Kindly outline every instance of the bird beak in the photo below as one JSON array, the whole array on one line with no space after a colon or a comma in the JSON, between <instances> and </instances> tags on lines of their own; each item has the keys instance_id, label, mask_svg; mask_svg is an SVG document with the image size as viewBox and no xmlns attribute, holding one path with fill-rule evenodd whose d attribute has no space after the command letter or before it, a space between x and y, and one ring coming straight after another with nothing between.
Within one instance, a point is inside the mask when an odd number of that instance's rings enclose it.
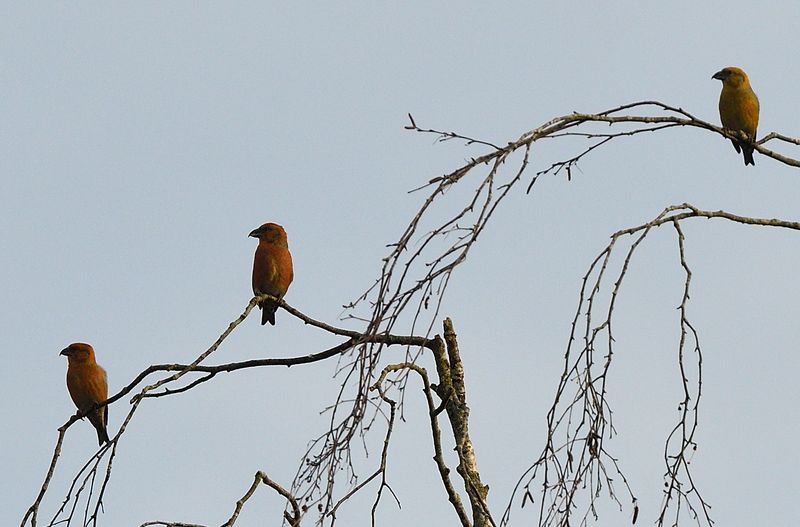
<instances>
[{"instance_id":1,"label":"bird beak","mask_svg":"<svg viewBox=\"0 0 800 527\"><path fill-rule=\"evenodd\" d=\"M60 355L69 356L72 352L73 351L69 348L64 348L60 353Z\"/></svg>"},{"instance_id":2,"label":"bird beak","mask_svg":"<svg viewBox=\"0 0 800 527\"><path fill-rule=\"evenodd\" d=\"M259 232L260 232L259 229L254 229L254 230L250 232L248 236L258 238Z\"/></svg>"},{"instance_id":3,"label":"bird beak","mask_svg":"<svg viewBox=\"0 0 800 527\"><path fill-rule=\"evenodd\" d=\"M725 72L721 70L717 72L712 76L712 79L723 80L726 78Z\"/></svg>"}]
</instances>

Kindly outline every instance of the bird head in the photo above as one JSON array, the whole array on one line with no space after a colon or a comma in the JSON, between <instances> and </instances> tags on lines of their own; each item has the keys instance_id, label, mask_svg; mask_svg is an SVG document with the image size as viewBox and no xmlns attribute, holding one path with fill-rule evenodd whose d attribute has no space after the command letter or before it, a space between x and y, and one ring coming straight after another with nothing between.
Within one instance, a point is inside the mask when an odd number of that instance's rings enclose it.
<instances>
[{"instance_id":1,"label":"bird head","mask_svg":"<svg viewBox=\"0 0 800 527\"><path fill-rule=\"evenodd\" d=\"M262 241L269 243L277 243L283 245L287 245L287 236L283 227L275 223L266 223L249 233L249 237L254 237Z\"/></svg>"},{"instance_id":2,"label":"bird head","mask_svg":"<svg viewBox=\"0 0 800 527\"><path fill-rule=\"evenodd\" d=\"M65 355L70 363L94 362L95 360L94 351L91 345L84 343L73 343L61 351L60 355Z\"/></svg>"},{"instance_id":3,"label":"bird head","mask_svg":"<svg viewBox=\"0 0 800 527\"><path fill-rule=\"evenodd\" d=\"M747 75L741 68L735 67L727 67L715 73L711 78L723 81L723 85L735 88L741 86L749 84L749 80Z\"/></svg>"}]
</instances>

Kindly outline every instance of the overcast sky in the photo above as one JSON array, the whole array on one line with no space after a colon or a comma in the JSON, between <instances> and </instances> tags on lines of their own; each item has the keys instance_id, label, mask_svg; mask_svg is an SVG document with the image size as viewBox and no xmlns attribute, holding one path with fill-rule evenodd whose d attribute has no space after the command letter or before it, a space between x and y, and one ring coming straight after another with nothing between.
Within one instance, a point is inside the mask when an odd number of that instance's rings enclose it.
<instances>
[{"instance_id":1,"label":"overcast sky","mask_svg":"<svg viewBox=\"0 0 800 527\"><path fill-rule=\"evenodd\" d=\"M42 484L59 427L75 412L64 383L66 361L58 352L74 340L93 343L113 394L150 364L192 361L237 317L251 297L252 229L269 220L286 227L296 275L286 300L311 316L336 324L343 308L376 279L387 244L395 241L425 196L406 192L488 150L404 131L409 111L419 124L503 144L554 117L575 111L596 112L637 100L661 100L716 123L720 83L710 76L728 64L745 68L761 101L760 137L771 131L800 137L797 54L798 2L617 2L604 4L535 2L382 3L146 2L4 2L0 8L0 200L0 263L6 367L1 369L3 434L0 524L17 525ZM584 160L572 178L545 177L530 196L518 187L500 208L467 261L454 275L441 314L453 317L466 368L473 440L493 511L499 518L517 479L544 445L546 412L556 388L582 275L614 231L648 221L668 205L684 202L743 215L799 220L800 172L756 154L756 167L745 167L727 140L702 130L681 128L612 143ZM800 294L798 233L695 219L684 226L688 262L694 272L690 312L704 350L704 390L693 470L718 525L791 525L796 523L800 391L797 387ZM260 469L288 487L309 440L326 430L321 412L336 394L335 360L304 367L261 369L220 376L182 395L144 402L120 443L100 525L137 525L153 519L220 525ZM672 227L657 230L640 248L618 302L615 363L607 384L619 435L606 444L626 471L641 505L639 524L653 523L661 500L664 440L676 420L682 395L676 357L682 276ZM423 397L413 383L390 455L388 478L403 507L385 497L378 510L378 525L453 525L457 520L437 480ZM306 355L341 342L279 311L276 327L262 327L254 313L209 360L211 364L254 358ZM52 518L75 471L96 449L95 432L85 420L70 428L41 518ZM259 489L236 525L277 524L283 502L268 489ZM367 525L375 488L368 488L339 512L341 525ZM537 143L528 177L568 151ZM598 526L630 521L630 502L621 512L604 505ZM110 406L109 430L116 434L130 398ZM376 427L371 457L359 466L366 475L377 462L383 430ZM533 524L534 508L514 508L512 525ZM779 148L797 159L800 149Z\"/></svg>"}]
</instances>

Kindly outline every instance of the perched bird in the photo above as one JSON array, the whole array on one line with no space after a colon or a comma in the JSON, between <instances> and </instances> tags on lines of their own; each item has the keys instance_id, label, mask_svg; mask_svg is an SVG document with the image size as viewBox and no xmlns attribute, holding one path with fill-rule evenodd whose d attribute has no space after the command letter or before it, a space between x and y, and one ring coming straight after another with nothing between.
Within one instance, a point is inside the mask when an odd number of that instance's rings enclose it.
<instances>
[{"instance_id":1,"label":"perched bird","mask_svg":"<svg viewBox=\"0 0 800 527\"><path fill-rule=\"evenodd\" d=\"M292 258L288 248L287 236L283 227L274 223L266 223L249 233L250 237L258 238L259 242L255 253L252 277L252 288L255 295L266 294L281 298L285 295L293 279L293 271ZM261 325L264 325L268 321L275 326L275 313L279 304L272 300L266 300L259 303L262 313Z\"/></svg>"},{"instance_id":2,"label":"perched bird","mask_svg":"<svg viewBox=\"0 0 800 527\"><path fill-rule=\"evenodd\" d=\"M719 111L723 127L733 131L742 131L750 141L755 141L759 117L759 101L750 84L747 74L741 69L737 67L727 67L714 74L711 78L721 80L723 85L719 101ZM743 153L745 165L754 165L753 153L754 147L744 142L731 139L737 153L741 151Z\"/></svg>"},{"instance_id":3,"label":"perched bird","mask_svg":"<svg viewBox=\"0 0 800 527\"><path fill-rule=\"evenodd\" d=\"M95 404L105 401L108 397L107 375L104 369L96 362L94 350L91 345L84 343L73 343L59 353L68 357L68 366L66 378L67 387L71 397L79 411L84 411L90 408ZM95 428L100 446L109 441L107 430L108 412L107 406L94 410L86 416Z\"/></svg>"}]
</instances>

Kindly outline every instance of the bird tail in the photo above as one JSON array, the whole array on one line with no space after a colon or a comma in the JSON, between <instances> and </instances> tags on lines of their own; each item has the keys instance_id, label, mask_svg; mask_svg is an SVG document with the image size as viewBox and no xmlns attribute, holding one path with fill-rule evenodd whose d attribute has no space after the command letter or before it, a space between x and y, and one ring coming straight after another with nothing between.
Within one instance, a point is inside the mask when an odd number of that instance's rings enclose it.
<instances>
[{"instance_id":1,"label":"bird tail","mask_svg":"<svg viewBox=\"0 0 800 527\"><path fill-rule=\"evenodd\" d=\"M742 151L744 158L745 166L750 165L755 165L753 155L754 148L746 145L742 145Z\"/></svg>"},{"instance_id":2,"label":"bird tail","mask_svg":"<svg viewBox=\"0 0 800 527\"><path fill-rule=\"evenodd\" d=\"M275 315L278 305L273 301L267 300L258 305L262 310L261 325L265 325L268 321L273 327L275 324Z\"/></svg>"},{"instance_id":3,"label":"bird tail","mask_svg":"<svg viewBox=\"0 0 800 527\"><path fill-rule=\"evenodd\" d=\"M89 416L88 416L91 423L95 428L97 432L98 440L100 446L111 441L108 435L106 426L101 417L96 411Z\"/></svg>"}]
</instances>

